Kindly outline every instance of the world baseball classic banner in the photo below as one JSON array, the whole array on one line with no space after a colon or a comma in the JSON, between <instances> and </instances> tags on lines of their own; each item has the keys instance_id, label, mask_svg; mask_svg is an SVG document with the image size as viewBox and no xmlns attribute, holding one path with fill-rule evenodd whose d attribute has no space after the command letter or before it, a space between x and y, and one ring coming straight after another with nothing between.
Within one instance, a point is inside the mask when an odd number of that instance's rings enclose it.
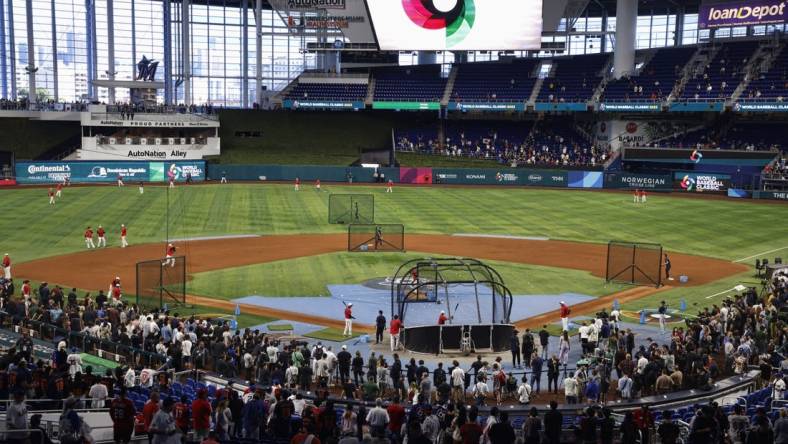
<instances>
[{"instance_id":1,"label":"world baseball classic banner","mask_svg":"<svg viewBox=\"0 0 788 444\"><path fill-rule=\"evenodd\" d=\"M699 9L698 26L700 29L709 28L785 23L787 11L785 1L777 0L743 0L731 2L704 2Z\"/></svg>"},{"instance_id":2,"label":"world baseball classic banner","mask_svg":"<svg viewBox=\"0 0 788 444\"><path fill-rule=\"evenodd\" d=\"M693 193L726 193L731 184L731 176L726 174L688 172L687 172L674 172L673 186L675 190Z\"/></svg>"},{"instance_id":3,"label":"world baseball classic banner","mask_svg":"<svg viewBox=\"0 0 788 444\"><path fill-rule=\"evenodd\" d=\"M15 167L16 179L19 184L48 184L64 182L66 179L72 183L108 183L115 182L120 175L127 183L146 182L165 182L171 179L177 182L184 182L189 175L193 181L205 181L205 161L177 162L127 162L97 161L76 161L72 162L17 162Z\"/></svg>"}]
</instances>

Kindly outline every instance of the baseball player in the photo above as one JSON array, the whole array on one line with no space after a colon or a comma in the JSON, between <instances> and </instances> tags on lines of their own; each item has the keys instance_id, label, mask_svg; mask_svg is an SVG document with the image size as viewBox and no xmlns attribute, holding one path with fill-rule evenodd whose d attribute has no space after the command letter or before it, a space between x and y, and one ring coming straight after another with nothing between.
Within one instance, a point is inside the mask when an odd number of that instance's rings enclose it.
<instances>
[{"instance_id":1,"label":"baseball player","mask_svg":"<svg viewBox=\"0 0 788 444\"><path fill-rule=\"evenodd\" d=\"M139 193L140 195L144 194L144 186L142 181L140 181L138 187Z\"/></svg>"},{"instance_id":2,"label":"baseball player","mask_svg":"<svg viewBox=\"0 0 788 444\"><path fill-rule=\"evenodd\" d=\"M117 183L118 187L122 187L124 186L123 177L121 174L118 174L117 179Z\"/></svg>"},{"instance_id":3,"label":"baseball player","mask_svg":"<svg viewBox=\"0 0 788 444\"><path fill-rule=\"evenodd\" d=\"M119 276L116 276L111 282L111 283L108 290L108 294L112 294L116 286L120 286L120 280Z\"/></svg>"},{"instance_id":4,"label":"baseball player","mask_svg":"<svg viewBox=\"0 0 788 444\"><path fill-rule=\"evenodd\" d=\"M448 317L445 313L445 311L441 311L438 318L438 325L445 325L449 318Z\"/></svg>"},{"instance_id":5,"label":"baseball player","mask_svg":"<svg viewBox=\"0 0 788 444\"><path fill-rule=\"evenodd\" d=\"M635 189L633 195L633 202L637 204L638 202L639 204L639 189Z\"/></svg>"},{"instance_id":6,"label":"baseball player","mask_svg":"<svg viewBox=\"0 0 788 444\"><path fill-rule=\"evenodd\" d=\"M169 243L167 247L166 255L164 265L168 264L172 267L176 266L175 265L175 261L174 257L176 252L176 247L171 243Z\"/></svg>"},{"instance_id":7,"label":"baseball player","mask_svg":"<svg viewBox=\"0 0 788 444\"><path fill-rule=\"evenodd\" d=\"M300 189L300 178L296 177L295 180L294 190L297 191L301 190Z\"/></svg>"},{"instance_id":8,"label":"baseball player","mask_svg":"<svg viewBox=\"0 0 788 444\"><path fill-rule=\"evenodd\" d=\"M21 291L22 291L23 300L25 301L29 301L31 296L31 293L32 289L29 280L24 280L23 283Z\"/></svg>"},{"instance_id":9,"label":"baseball player","mask_svg":"<svg viewBox=\"0 0 788 444\"><path fill-rule=\"evenodd\" d=\"M95 248L95 246L93 240L93 232L90 226L88 226L84 234L86 245L88 249Z\"/></svg>"},{"instance_id":10,"label":"baseball player","mask_svg":"<svg viewBox=\"0 0 788 444\"><path fill-rule=\"evenodd\" d=\"M641 190L641 203L646 203L647 197L647 195L646 190Z\"/></svg>"},{"instance_id":11,"label":"baseball player","mask_svg":"<svg viewBox=\"0 0 788 444\"><path fill-rule=\"evenodd\" d=\"M97 234L98 238L97 247L106 247L106 241L105 236L106 232L105 231L101 225L99 225L97 230Z\"/></svg>"},{"instance_id":12,"label":"baseball player","mask_svg":"<svg viewBox=\"0 0 788 444\"><path fill-rule=\"evenodd\" d=\"M345 305L344 315L345 325L343 333L343 336L352 336L352 322L354 318L352 314L352 310L353 304L349 303Z\"/></svg>"},{"instance_id":13,"label":"baseball player","mask_svg":"<svg viewBox=\"0 0 788 444\"><path fill-rule=\"evenodd\" d=\"M121 247L124 248L128 246L127 239L127 229L123 223L121 226Z\"/></svg>"},{"instance_id":14,"label":"baseball player","mask_svg":"<svg viewBox=\"0 0 788 444\"><path fill-rule=\"evenodd\" d=\"M6 253L3 258L2 263L3 270L5 279L8 280L12 278L11 273L11 260L9 254Z\"/></svg>"},{"instance_id":15,"label":"baseball player","mask_svg":"<svg viewBox=\"0 0 788 444\"><path fill-rule=\"evenodd\" d=\"M221 179L220 183L222 184L226 184L228 183L225 171L222 171Z\"/></svg>"},{"instance_id":16,"label":"baseball player","mask_svg":"<svg viewBox=\"0 0 788 444\"><path fill-rule=\"evenodd\" d=\"M55 194L53 190L53 188L49 188L48 194L49 196L49 203L50 205L54 205L55 203Z\"/></svg>"},{"instance_id":17,"label":"baseball player","mask_svg":"<svg viewBox=\"0 0 788 444\"><path fill-rule=\"evenodd\" d=\"M664 265L665 273L667 280L673 281L675 279L670 275L671 265L672 267L671 262L667 254L665 254L664 257Z\"/></svg>"},{"instance_id":18,"label":"baseball player","mask_svg":"<svg viewBox=\"0 0 788 444\"><path fill-rule=\"evenodd\" d=\"M173 188L175 187L174 183L175 179L174 176L170 176L169 179L169 188Z\"/></svg>"},{"instance_id":19,"label":"baseball player","mask_svg":"<svg viewBox=\"0 0 788 444\"><path fill-rule=\"evenodd\" d=\"M392 193L393 191L393 180L389 179L387 183L387 186L386 193Z\"/></svg>"},{"instance_id":20,"label":"baseball player","mask_svg":"<svg viewBox=\"0 0 788 444\"><path fill-rule=\"evenodd\" d=\"M382 237L382 230L381 226L377 225L375 229L375 248L376 250L381 246L383 242Z\"/></svg>"},{"instance_id":21,"label":"baseball player","mask_svg":"<svg viewBox=\"0 0 788 444\"><path fill-rule=\"evenodd\" d=\"M58 183L56 187L56 196L57 198L61 198L62 196L62 191L63 185L62 183Z\"/></svg>"},{"instance_id":22,"label":"baseball player","mask_svg":"<svg viewBox=\"0 0 788 444\"><path fill-rule=\"evenodd\" d=\"M112 286L111 296L112 298L116 303L120 301L122 297L122 293L120 284L118 281L117 285Z\"/></svg>"},{"instance_id":23,"label":"baseball player","mask_svg":"<svg viewBox=\"0 0 788 444\"><path fill-rule=\"evenodd\" d=\"M560 301L560 316L562 324L562 331L569 331L569 320L570 310L564 301Z\"/></svg>"},{"instance_id":24,"label":"baseball player","mask_svg":"<svg viewBox=\"0 0 788 444\"><path fill-rule=\"evenodd\" d=\"M319 191L321 190L321 184L320 179L317 179L315 183L316 190Z\"/></svg>"}]
</instances>

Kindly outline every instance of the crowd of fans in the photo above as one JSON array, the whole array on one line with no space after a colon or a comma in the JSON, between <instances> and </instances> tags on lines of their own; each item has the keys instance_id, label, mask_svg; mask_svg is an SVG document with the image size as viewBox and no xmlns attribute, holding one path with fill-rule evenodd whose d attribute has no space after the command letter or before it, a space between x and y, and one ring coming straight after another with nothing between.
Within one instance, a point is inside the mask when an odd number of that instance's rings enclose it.
<instances>
[{"instance_id":1,"label":"crowd of fans","mask_svg":"<svg viewBox=\"0 0 788 444\"><path fill-rule=\"evenodd\" d=\"M678 432L671 412L653 414L647 407L626 415L620 424L604 406L613 399L630 400L682 390L709 391L716 380L730 374L743 374L757 366L761 385L773 387L773 399L782 400L787 386L781 375L787 368L788 328L780 316L788 294L788 273L777 274L761 296L754 288L699 311L671 332L661 323L662 333L636 347L635 333L621 325L620 311L602 312L579 325L575 342L568 332L556 339L544 329L512 334L512 366L499 356L488 361L481 355L466 368L455 360L445 368L442 362L431 368L413 358L404 363L395 349L390 356L372 353L366 358L358 351L280 338L248 329L232 331L228 324L159 310L146 311L99 292L95 298L42 283L29 299L15 297L13 285L5 281L0 302L3 323L29 328L39 321L68 331L48 359L37 356L31 336L23 334L14 347L0 355L0 399L15 399L6 410L8 428L27 429L26 403L45 398L64 405L60 428L76 441L91 433L76 411L86 407L110 407L117 442L124 442L139 421L138 433L147 433L155 443L181 442L181 437L207 443L244 438L302 442L512 443L517 437L527 443L560 442L562 430L571 429L579 442L609 442L616 435L625 443L648 442L648 431L656 431L664 442L675 442ZM783 417L773 422L764 410L748 418L737 406L728 418L720 405L694 408L688 428L690 442L721 441L742 442L767 436L788 439L788 420ZM107 340L125 346L124 365L97 375L83 361L77 345L87 351ZM191 379L196 368L248 383L245 391L207 386ZM533 407L526 418L510 418L502 405L526 405L552 400L552 409L543 416ZM566 422L557 408L558 399L570 405L585 404L580 414ZM579 343L583 357L575 364L568 362L569 349ZM494 406L483 419L478 408ZM548 381L546 390L540 385L544 371ZM33 438L28 432L19 432L19 439ZM664 303L658 313L669 313Z\"/></svg>"}]
</instances>

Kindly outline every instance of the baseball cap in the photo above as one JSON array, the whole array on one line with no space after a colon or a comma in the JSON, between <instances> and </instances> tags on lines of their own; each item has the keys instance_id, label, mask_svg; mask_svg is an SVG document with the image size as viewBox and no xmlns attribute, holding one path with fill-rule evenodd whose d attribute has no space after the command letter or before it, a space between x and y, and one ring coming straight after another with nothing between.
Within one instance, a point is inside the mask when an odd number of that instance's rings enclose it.
<instances>
[{"instance_id":1,"label":"baseball cap","mask_svg":"<svg viewBox=\"0 0 788 444\"><path fill-rule=\"evenodd\" d=\"M347 345L342 345L342 347L340 347L344 350L347 350Z\"/></svg>"},{"instance_id":2,"label":"baseball cap","mask_svg":"<svg viewBox=\"0 0 788 444\"><path fill-rule=\"evenodd\" d=\"M562 305L566 305L567 304L563 301L560 301L561 306Z\"/></svg>"},{"instance_id":3,"label":"baseball cap","mask_svg":"<svg viewBox=\"0 0 788 444\"><path fill-rule=\"evenodd\" d=\"M353 306L353 303L348 303L349 308L351 306Z\"/></svg>"}]
</instances>

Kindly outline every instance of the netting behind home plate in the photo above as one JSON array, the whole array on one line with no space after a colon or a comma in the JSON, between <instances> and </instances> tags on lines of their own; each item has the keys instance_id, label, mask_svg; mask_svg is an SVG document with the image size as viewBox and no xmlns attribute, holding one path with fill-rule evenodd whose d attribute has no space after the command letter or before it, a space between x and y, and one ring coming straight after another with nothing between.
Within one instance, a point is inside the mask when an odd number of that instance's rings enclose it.
<instances>
[{"instance_id":1,"label":"netting behind home plate","mask_svg":"<svg viewBox=\"0 0 788 444\"><path fill-rule=\"evenodd\" d=\"M654 244L631 242L611 241L608 245L606 280L634 284L660 287L661 283L662 269L662 245Z\"/></svg>"},{"instance_id":2,"label":"netting behind home plate","mask_svg":"<svg viewBox=\"0 0 788 444\"><path fill-rule=\"evenodd\" d=\"M137 305L163 307L164 303L175 304L185 304L186 284L186 256L180 256L167 259L162 259L138 262L136 266Z\"/></svg>"}]
</instances>

